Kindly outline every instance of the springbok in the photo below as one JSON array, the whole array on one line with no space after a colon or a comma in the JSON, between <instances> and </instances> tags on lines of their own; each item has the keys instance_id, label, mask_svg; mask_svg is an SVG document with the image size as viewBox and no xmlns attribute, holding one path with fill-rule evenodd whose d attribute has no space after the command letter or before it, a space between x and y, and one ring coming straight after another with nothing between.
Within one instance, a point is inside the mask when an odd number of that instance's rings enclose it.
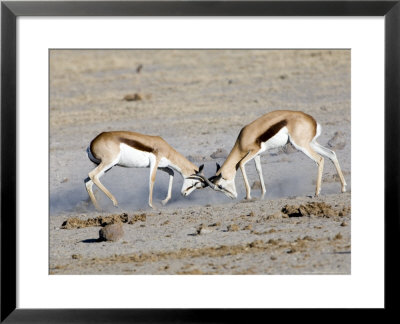
<instances>
[{"instance_id":1,"label":"springbok","mask_svg":"<svg viewBox=\"0 0 400 324\"><path fill-rule=\"evenodd\" d=\"M167 195L161 204L165 205L170 200L173 180L175 170L183 176L184 180L181 191L182 195L187 196L196 188L203 188L205 185L203 180L190 177L194 174L200 175L204 165L198 167L188 160L182 155L171 147L165 140L158 136L151 136L133 132L123 131L114 131L110 132L103 132L93 139L87 149L89 159L98 166L89 173L89 177L85 179L86 189L96 209L101 210L92 191L93 183L102 191L103 191L116 207L118 203L116 199L104 186L99 180L102 175L116 165L124 167L135 168L150 168L149 191L148 205L152 208L152 196L157 168L169 174L169 185Z\"/></svg>"},{"instance_id":2,"label":"springbok","mask_svg":"<svg viewBox=\"0 0 400 324\"><path fill-rule=\"evenodd\" d=\"M321 134L321 127L312 116L300 111L279 110L273 111L264 115L242 128L234 145L229 155L221 167L217 163L217 170L215 175L208 179L201 174L193 176L192 178L197 178L202 180L214 190L221 191L232 199L237 197L237 193L235 183L235 178L238 167L241 170L246 188L246 199L251 199L250 188L245 169L245 164L253 158L255 162L255 166L259 176L261 184L263 197L266 191L262 173L260 158L260 154L267 150L284 146L290 141L296 149L301 151L316 163L318 167L318 172L315 195L319 195L321 188L322 175L324 163L324 156L330 159L335 166L341 182L341 191L346 192L346 183L341 170L336 154L332 151L322 146L316 142L317 137Z\"/></svg>"}]
</instances>

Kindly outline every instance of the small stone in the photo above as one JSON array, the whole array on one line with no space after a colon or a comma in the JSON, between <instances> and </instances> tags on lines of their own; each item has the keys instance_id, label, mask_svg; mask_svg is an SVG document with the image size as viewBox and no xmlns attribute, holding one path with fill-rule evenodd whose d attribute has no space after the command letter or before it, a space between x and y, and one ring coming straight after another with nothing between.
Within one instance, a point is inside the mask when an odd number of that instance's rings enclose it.
<instances>
[{"instance_id":1,"label":"small stone","mask_svg":"<svg viewBox=\"0 0 400 324\"><path fill-rule=\"evenodd\" d=\"M202 235L207 234L213 232L214 229L204 224L201 224L197 227L196 232L194 235Z\"/></svg>"},{"instance_id":2,"label":"small stone","mask_svg":"<svg viewBox=\"0 0 400 324\"><path fill-rule=\"evenodd\" d=\"M129 94L125 95L123 99L126 101L139 101L143 99L141 95L137 93L133 94Z\"/></svg>"},{"instance_id":3,"label":"small stone","mask_svg":"<svg viewBox=\"0 0 400 324\"><path fill-rule=\"evenodd\" d=\"M143 65L141 64L139 64L136 69L136 73L140 73L143 68Z\"/></svg>"},{"instance_id":4,"label":"small stone","mask_svg":"<svg viewBox=\"0 0 400 324\"><path fill-rule=\"evenodd\" d=\"M339 131L336 131L333 136L328 142L328 146L334 149L338 150L342 149L346 146L345 137L344 133Z\"/></svg>"},{"instance_id":5,"label":"small stone","mask_svg":"<svg viewBox=\"0 0 400 324\"><path fill-rule=\"evenodd\" d=\"M228 156L228 152L224 149L219 148L219 149L211 154L210 157L214 159L219 158L226 158Z\"/></svg>"},{"instance_id":6,"label":"small stone","mask_svg":"<svg viewBox=\"0 0 400 324\"><path fill-rule=\"evenodd\" d=\"M203 162L209 160L209 158L207 158L199 154L193 154L195 155L190 155L188 156L188 160L192 162Z\"/></svg>"},{"instance_id":7,"label":"small stone","mask_svg":"<svg viewBox=\"0 0 400 324\"><path fill-rule=\"evenodd\" d=\"M214 231L213 230L213 229L209 227L203 227L199 230L199 234L201 235L208 234Z\"/></svg>"},{"instance_id":8,"label":"small stone","mask_svg":"<svg viewBox=\"0 0 400 324\"><path fill-rule=\"evenodd\" d=\"M234 232L239 230L239 226L236 224L230 224L232 225L228 225L227 230L230 232Z\"/></svg>"},{"instance_id":9,"label":"small stone","mask_svg":"<svg viewBox=\"0 0 400 324\"><path fill-rule=\"evenodd\" d=\"M244 227L243 226L243 230L252 230L252 224L250 224Z\"/></svg>"},{"instance_id":10,"label":"small stone","mask_svg":"<svg viewBox=\"0 0 400 324\"><path fill-rule=\"evenodd\" d=\"M113 241L115 242L119 240L123 237L124 233L122 223L114 223L116 224L111 224L107 225L101 229L100 228L99 235L99 240L102 241Z\"/></svg>"},{"instance_id":11,"label":"small stone","mask_svg":"<svg viewBox=\"0 0 400 324\"><path fill-rule=\"evenodd\" d=\"M215 227L221 226L221 222L215 222L217 223L213 223L208 226Z\"/></svg>"},{"instance_id":12,"label":"small stone","mask_svg":"<svg viewBox=\"0 0 400 324\"><path fill-rule=\"evenodd\" d=\"M72 257L72 259L82 259L82 256L79 254L73 254Z\"/></svg>"},{"instance_id":13,"label":"small stone","mask_svg":"<svg viewBox=\"0 0 400 324\"><path fill-rule=\"evenodd\" d=\"M343 237L339 231L338 235L337 233L333 239L335 240L339 240L343 238Z\"/></svg>"}]
</instances>

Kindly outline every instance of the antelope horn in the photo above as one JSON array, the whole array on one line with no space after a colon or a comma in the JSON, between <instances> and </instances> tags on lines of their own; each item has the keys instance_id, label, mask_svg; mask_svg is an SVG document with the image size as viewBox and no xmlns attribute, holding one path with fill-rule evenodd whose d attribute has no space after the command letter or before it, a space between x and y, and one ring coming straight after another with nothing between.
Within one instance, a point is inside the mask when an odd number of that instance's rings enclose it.
<instances>
[{"instance_id":1,"label":"antelope horn","mask_svg":"<svg viewBox=\"0 0 400 324\"><path fill-rule=\"evenodd\" d=\"M212 189L220 191L220 189L213 183L207 178L204 175L200 174L194 174L187 178L191 179L195 179L200 180L204 183L212 188Z\"/></svg>"}]
</instances>

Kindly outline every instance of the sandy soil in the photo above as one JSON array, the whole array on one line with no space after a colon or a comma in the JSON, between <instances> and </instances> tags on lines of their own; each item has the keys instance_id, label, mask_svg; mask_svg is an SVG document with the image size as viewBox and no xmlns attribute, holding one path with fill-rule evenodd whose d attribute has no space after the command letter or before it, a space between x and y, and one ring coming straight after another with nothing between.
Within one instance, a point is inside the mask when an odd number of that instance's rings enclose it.
<instances>
[{"instance_id":1,"label":"sandy soil","mask_svg":"<svg viewBox=\"0 0 400 324\"><path fill-rule=\"evenodd\" d=\"M50 56L50 202L49 224L50 246L49 273L55 274L351 274L351 215L350 52L333 50L273 50L197 50L80 51L52 50ZM239 195L236 201L210 189L198 190L188 197L181 197L182 178L176 173L171 200L165 207L160 204L167 192L168 174L158 171L153 198L154 210L147 206L149 169L112 168L101 181L118 199L120 207L114 208L110 200L99 191L95 194L105 212L96 212L89 199L83 181L94 167L87 157L86 147L99 132L110 130L129 130L152 135L160 135L177 150L198 165L203 164L206 175L211 176L215 171L215 162L222 164L242 127L263 114L276 109L302 110L314 116L323 127L319 143L336 151L348 185L348 193L341 194L339 181L332 163L326 159L321 197L313 197L317 172L316 164L302 153L287 147L265 153L261 159L268 194L261 201L257 177L253 161L246 166L250 183L254 185L251 202L243 200L245 192L241 174L237 173L236 182ZM123 223L124 237L116 242L98 242L100 226L62 226L64 222L76 218L86 221L97 217L127 213L127 220ZM287 205L303 208L303 214L287 214L281 210ZM124 100L128 94L135 100Z\"/></svg>"}]
</instances>

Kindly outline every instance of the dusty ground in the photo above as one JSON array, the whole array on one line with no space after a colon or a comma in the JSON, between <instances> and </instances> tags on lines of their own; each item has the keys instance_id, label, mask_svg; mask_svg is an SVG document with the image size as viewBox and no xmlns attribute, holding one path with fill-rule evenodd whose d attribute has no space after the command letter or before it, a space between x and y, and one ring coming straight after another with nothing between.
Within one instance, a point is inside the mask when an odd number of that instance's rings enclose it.
<instances>
[{"instance_id":1,"label":"dusty ground","mask_svg":"<svg viewBox=\"0 0 400 324\"><path fill-rule=\"evenodd\" d=\"M50 55L50 249L49 272L55 274L351 274L351 231L350 52L330 50L298 51L201 50L197 51L178 50L134 51L77 51L53 50ZM118 199L120 208L114 208L111 203L99 190L96 195L105 212L96 212L88 199L83 180L94 166L87 158L86 147L97 134L106 130L129 130L152 135L160 135L176 149L198 165L205 163L205 174L212 175L215 171L215 162L223 163L225 154L229 152L241 128L263 114L276 109L302 110L314 116L323 127L319 142L336 151L348 185L348 193L340 194L340 184L332 164L326 159L321 196L313 199L317 169L314 162L289 147L265 153L261 160L267 189L266 197L260 201L254 162L246 166L250 182L254 184L251 201L243 201L244 187L241 174L237 173L236 182L239 195L235 201L209 189L199 190L185 198L180 195L182 177L175 175L172 200L165 207L160 202L166 195L168 175L158 172L153 199L154 209L147 207L149 169L128 169L115 167L102 178L102 182ZM98 242L100 225L66 229L61 225L74 217L83 220L126 212L129 220L123 224L124 236L119 242ZM289 215L281 212L284 206L306 206L313 202L329 204L324 208L300 215ZM223 150L216 158L210 157L219 150ZM129 94L134 100L123 100Z\"/></svg>"}]
</instances>

